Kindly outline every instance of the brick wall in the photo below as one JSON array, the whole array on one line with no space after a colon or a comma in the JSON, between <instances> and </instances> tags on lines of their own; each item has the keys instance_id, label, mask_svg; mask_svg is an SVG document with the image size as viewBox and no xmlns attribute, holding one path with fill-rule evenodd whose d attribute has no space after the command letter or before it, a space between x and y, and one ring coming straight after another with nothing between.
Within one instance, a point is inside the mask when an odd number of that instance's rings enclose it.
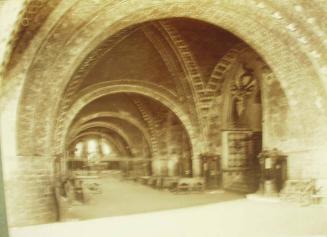
<instances>
[{"instance_id":1,"label":"brick wall","mask_svg":"<svg viewBox=\"0 0 327 237\"><path fill-rule=\"evenodd\" d=\"M288 102L284 92L281 87L279 82L273 77L268 78L266 77L261 77L260 79L262 83L262 94L263 102L262 100L263 114L263 128L264 132L263 137L263 146L266 148L273 148L279 145L282 141L287 139L288 131L287 132L288 112Z\"/></svg>"},{"instance_id":2,"label":"brick wall","mask_svg":"<svg viewBox=\"0 0 327 237\"><path fill-rule=\"evenodd\" d=\"M56 221L57 217L56 205L54 197L52 174L53 167L51 157L29 156L27 157L21 156L19 157L4 157L4 168L6 171L4 179L5 183L5 191L9 226L21 226L46 223Z\"/></svg>"},{"instance_id":3,"label":"brick wall","mask_svg":"<svg viewBox=\"0 0 327 237\"><path fill-rule=\"evenodd\" d=\"M12 118L6 121L15 121L2 127L7 128L12 125L10 133L5 132L5 140L16 143L14 139L16 135L15 119L20 121L18 135L22 137L17 143L21 146L21 150L32 153L33 149L46 152L50 149L51 121L56 119L53 112L60 98L57 92L62 92L66 84L71 78L71 70L75 69L83 57L104 39L128 25L154 19L183 16L201 19L223 27L239 36L254 47L270 64L282 86L290 104L285 104L283 91L273 90L274 84L268 87L275 93L265 96L268 100L264 106L265 111L264 124L264 145L270 148L277 147L288 154L290 178L326 178L326 144L321 142L326 140L327 129L326 122L326 81L322 80L326 75L326 59L323 55L325 49L322 43L325 33L324 28L320 25L325 14L312 6L305 9L311 9L314 15L306 10L304 14L288 14L287 9L293 9L291 0L285 7L281 4L271 4L267 1L250 1L246 2L236 1L185 1L181 2L162 0L159 8L157 2L145 0L131 8L129 3L111 5L104 1L98 1L99 8L95 5L92 9L89 1L81 1L73 7L60 20L61 14L53 15L51 21L47 21L40 33L32 32L36 37L26 56L7 79L14 80L21 75L27 88L23 94L25 106L17 116L15 106ZM51 162L46 157L22 157L10 156L5 152L5 171L7 200L10 225L42 223L55 219L54 204L51 191ZM101 6L102 12L88 24L84 24ZM0 59L1 70L4 66L6 59L3 55L9 54L2 51ZM44 48L36 48L45 39L52 39L43 44ZM6 46L10 37L6 37L1 46ZM63 1L67 4L74 4L69 1ZM10 52L11 46L4 51ZM58 20L57 26L52 25ZM61 9L66 9L64 3ZM74 36L67 34L73 32Z\"/></svg>"},{"instance_id":4,"label":"brick wall","mask_svg":"<svg viewBox=\"0 0 327 237\"><path fill-rule=\"evenodd\" d=\"M287 98L284 91L276 78L272 77L262 77L263 85L263 148L268 149L277 148L287 155L288 175L288 179L327 179L327 161L326 157L327 151L325 147L324 140L326 140L326 135L324 132L326 127L321 125L317 119L317 123L306 123L308 119L311 119L315 116L319 117L319 113L313 111L308 109L295 109L292 105L292 98ZM305 85L297 84L296 86L303 87L303 96L307 96L305 92ZM311 106L314 110L315 105Z\"/></svg>"}]
</instances>

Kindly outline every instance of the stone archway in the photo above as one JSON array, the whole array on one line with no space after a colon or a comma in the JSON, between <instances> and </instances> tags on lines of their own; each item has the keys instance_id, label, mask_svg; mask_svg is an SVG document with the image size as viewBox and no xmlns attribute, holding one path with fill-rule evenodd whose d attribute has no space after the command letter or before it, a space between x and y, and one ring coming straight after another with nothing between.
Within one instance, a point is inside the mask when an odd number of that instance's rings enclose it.
<instances>
[{"instance_id":1,"label":"stone archway","mask_svg":"<svg viewBox=\"0 0 327 237\"><path fill-rule=\"evenodd\" d=\"M102 137L108 141L115 146L118 151L122 154L128 156L132 156L131 150L122 144L118 144L121 143L115 140L109 135L103 132L95 131L89 131L87 132L83 132L74 138L69 145L71 145L75 143L79 140L81 140L85 137L93 136Z\"/></svg>"},{"instance_id":2,"label":"stone archway","mask_svg":"<svg viewBox=\"0 0 327 237\"><path fill-rule=\"evenodd\" d=\"M106 118L117 118L123 120L124 120L129 123L138 128L144 134L146 134L146 136L150 136L146 130L146 128L138 121L137 120L130 117L126 117L126 113L125 115L121 113L115 112L103 111L105 112L99 112L85 116L78 120L73 126L74 128L79 126L89 121L90 120L101 117Z\"/></svg>"},{"instance_id":3,"label":"stone archway","mask_svg":"<svg viewBox=\"0 0 327 237\"><path fill-rule=\"evenodd\" d=\"M77 136L85 130L93 128L106 128L113 131L123 138L124 141L131 147L132 142L128 135L123 129L116 125L112 123L106 122L91 122L93 123L89 123L82 126L78 129L74 131L73 130L72 138Z\"/></svg>"},{"instance_id":4,"label":"stone archway","mask_svg":"<svg viewBox=\"0 0 327 237\"><path fill-rule=\"evenodd\" d=\"M189 119L188 115L184 111L177 101L173 94L167 92L163 93L163 88L162 88L150 83L146 83L141 85L132 81L128 81L114 82L109 82L97 84L86 89L80 92L80 94L76 96L77 100L75 101L73 105L68 112L69 116L62 125L58 125L57 129L60 129L57 134L62 135L57 138L60 145L57 149L57 153L61 153L65 150L64 141L69 128L73 120L80 110L86 105L94 100L103 96L112 94L121 93L134 93L143 95L160 103L161 103L173 112L179 118L186 130L190 139L191 145L192 143L193 158L197 160L197 155L201 152L195 149L200 145L196 143L196 139L195 132L192 126L192 123Z\"/></svg>"},{"instance_id":5,"label":"stone archway","mask_svg":"<svg viewBox=\"0 0 327 237\"><path fill-rule=\"evenodd\" d=\"M71 127L70 131L72 134L78 131L84 127L84 125L88 125L90 120L101 117L102 118L117 118L122 120L130 124L139 130L143 135L144 136L151 151L153 153L150 134L147 130L140 122L135 119L131 117L124 116L123 114L115 112L96 112L98 113L91 114L80 119ZM65 138L67 145L67 137L66 140Z\"/></svg>"},{"instance_id":6,"label":"stone archway","mask_svg":"<svg viewBox=\"0 0 327 237\"><path fill-rule=\"evenodd\" d=\"M327 84L324 79L325 74L324 64L327 59L316 57L319 51L324 52L324 46L316 47L310 42L322 43L322 36L318 37L317 30L310 27L310 22L305 22L301 17L290 15L280 7L269 3L265 4L255 1L244 3L237 1L220 1L200 2L188 0L179 2L168 0L164 0L159 3L151 1L144 1L140 4L130 1L114 5L103 2L99 3L91 8L88 2L69 2L60 8L45 25L43 30L37 33L34 46L29 48L16 68L8 72L8 78L11 82L6 85L8 90L18 92L12 98L11 108L2 115L3 119L11 120L13 113L15 119L7 125L9 130L16 131L14 134L8 130L2 131L9 134L7 143L16 144L16 134L18 134L17 149L9 154L20 154L24 156L34 155L38 158L47 157L52 151L56 115L64 89L76 69L84 58L102 41L109 36L131 25L152 20L173 17L188 17L204 21L221 27L232 32L241 38L254 48L266 61L280 82L290 105L290 136L287 142L282 142L281 146L291 152L291 159L305 159L309 161L318 160L313 164L317 167L324 162L321 158L325 153L326 130L322 128L326 121L326 90ZM298 22L303 24L303 29L297 30L295 26ZM86 19L90 21L84 28L79 27ZM80 16L70 22L71 15ZM74 33L67 36L67 27ZM40 139L36 141L31 141L37 134ZM19 80L24 81L24 87L22 90ZM307 176L318 176L311 171ZM308 150L303 151L303 145L307 146ZM15 114L17 106L19 113ZM135 5L132 9L129 4ZM313 92L311 96L305 95ZM258 18L263 19L259 23Z\"/></svg>"},{"instance_id":7,"label":"stone archway","mask_svg":"<svg viewBox=\"0 0 327 237\"><path fill-rule=\"evenodd\" d=\"M321 89L319 79L317 79L314 68L310 67L299 67L300 62L307 61L309 64L309 59L305 54L299 55L298 51L294 49L297 55L292 55L298 60L288 60L292 56L284 42L279 39L278 28L275 34L269 32L251 17L246 18L239 26L238 17L243 16L255 9L254 6L243 6L236 11L230 11L233 6L233 1L227 4L217 3L219 7L215 14L211 15L212 6L194 7L188 14L190 15L185 15L185 7L189 8L193 7L192 3L171 3L168 1L161 4L168 10L154 11L154 6L149 2L143 6L150 6L145 10L142 8L133 10L129 9L127 13L133 13L128 17L124 18L119 27L110 27L111 30L104 35L99 29L97 36L97 42L92 41L93 47L89 45L88 48L92 48L109 35L125 27L129 22L138 23L137 19L142 16L142 21L167 17L183 16L203 20L227 29L239 36L246 41L258 51L269 64L285 89L288 98L293 101L292 109L294 112L294 116L299 116L297 106L301 105L302 111L304 107L309 111L315 110L315 101L305 99L302 101L295 100L301 100L302 96L295 96L303 92L297 87L292 87L292 80L298 80L302 77L307 88L311 87L310 91L317 93L317 98L324 98L324 93ZM75 33L75 40L69 39L70 45L66 46L70 48L69 53L60 56L73 59L77 54L79 59L84 58L80 55L86 55L87 51L84 53L77 47L76 42L78 37ZM37 122L38 125L32 127L46 131L52 130L53 125L46 125L42 122ZM61 78L70 78L69 74L79 64L80 60L76 60L71 67L66 67L72 70L63 77L64 70L60 70ZM258 28L257 32L265 32L265 34L260 33L251 34L247 34L247 30L253 28ZM21 112L24 117L30 117L25 112L30 113L22 108ZM32 84L26 83L25 88L38 88L33 86L31 81ZM145 12L149 13L149 19L144 19L143 15ZM273 20L267 20L267 25L271 25L275 24ZM28 102L31 102L27 95L22 97ZM53 113L46 111L47 116L53 116ZM32 66L30 72L34 74L38 71L32 70ZM292 37L288 36L292 42L296 40ZM24 143L27 147L28 142L24 138ZM83 33L87 34L88 29L84 29ZM65 64L69 63L74 61L66 60ZM102 17L109 17L108 12ZM59 64L54 68L62 68ZM279 52L289 52L285 55ZM26 129L26 132L35 130ZM299 133L296 128L289 128L295 130ZM202 9L201 12L194 9ZM38 57L36 57L34 62L36 63ZM34 78L40 78L36 74ZM60 88L60 85L52 87ZM302 137L306 134L298 134ZM63 87L66 83L63 80ZM126 10L123 6L121 10ZM42 65L38 63L38 68ZM44 137L44 141L49 140ZM27 125L20 124L24 127ZM319 110L319 114L323 113ZM172 8L174 13L171 13ZM77 32L82 34L82 31ZM49 99L53 96L49 96Z\"/></svg>"}]
</instances>

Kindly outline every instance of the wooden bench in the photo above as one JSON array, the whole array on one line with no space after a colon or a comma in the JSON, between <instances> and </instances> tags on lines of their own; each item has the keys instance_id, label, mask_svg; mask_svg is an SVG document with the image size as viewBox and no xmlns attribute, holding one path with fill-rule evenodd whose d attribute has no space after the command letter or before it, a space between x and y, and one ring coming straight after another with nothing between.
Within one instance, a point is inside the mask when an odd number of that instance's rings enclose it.
<instances>
[{"instance_id":1,"label":"wooden bench","mask_svg":"<svg viewBox=\"0 0 327 237\"><path fill-rule=\"evenodd\" d=\"M313 203L316 204L327 204L327 180L316 180L315 184L316 188L314 194L312 195Z\"/></svg>"},{"instance_id":2,"label":"wooden bench","mask_svg":"<svg viewBox=\"0 0 327 237\"><path fill-rule=\"evenodd\" d=\"M200 177L196 177L192 178L181 178L178 180L177 187L177 191L204 191L205 187L205 183L204 178Z\"/></svg>"},{"instance_id":3,"label":"wooden bench","mask_svg":"<svg viewBox=\"0 0 327 237\"><path fill-rule=\"evenodd\" d=\"M75 176L75 183L74 187L76 195L76 198L80 201L84 203L88 202L94 194L98 194L102 193L99 177L100 176L94 175L81 175L79 176Z\"/></svg>"},{"instance_id":4,"label":"wooden bench","mask_svg":"<svg viewBox=\"0 0 327 237\"><path fill-rule=\"evenodd\" d=\"M281 190L280 196L282 200L290 201L308 205L309 204L318 204L327 202L327 180L316 180L310 179L312 180L287 180L285 186L282 191Z\"/></svg>"},{"instance_id":5,"label":"wooden bench","mask_svg":"<svg viewBox=\"0 0 327 237\"><path fill-rule=\"evenodd\" d=\"M283 189L280 194L281 199L287 201L295 202L305 204L309 204L313 202L312 199L312 195L314 194L315 190L315 181L311 179L312 180L287 180Z\"/></svg>"},{"instance_id":6,"label":"wooden bench","mask_svg":"<svg viewBox=\"0 0 327 237\"><path fill-rule=\"evenodd\" d=\"M157 182L157 178L152 176L150 176L150 178L148 180L147 185L152 186L150 187L155 187Z\"/></svg>"},{"instance_id":7,"label":"wooden bench","mask_svg":"<svg viewBox=\"0 0 327 237\"><path fill-rule=\"evenodd\" d=\"M164 178L163 179L162 188L167 189L171 189L176 188L176 187L178 184L179 177L166 177Z\"/></svg>"},{"instance_id":8,"label":"wooden bench","mask_svg":"<svg viewBox=\"0 0 327 237\"><path fill-rule=\"evenodd\" d=\"M150 176L140 176L142 177L138 177L137 180L139 183L143 184L147 184L149 179L150 179Z\"/></svg>"}]
</instances>

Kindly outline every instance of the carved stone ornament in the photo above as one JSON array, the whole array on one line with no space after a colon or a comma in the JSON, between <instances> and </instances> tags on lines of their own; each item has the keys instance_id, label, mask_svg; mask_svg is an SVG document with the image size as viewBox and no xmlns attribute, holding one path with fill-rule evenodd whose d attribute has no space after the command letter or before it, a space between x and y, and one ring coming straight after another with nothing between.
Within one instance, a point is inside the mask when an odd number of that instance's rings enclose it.
<instances>
[{"instance_id":1,"label":"carved stone ornament","mask_svg":"<svg viewBox=\"0 0 327 237\"><path fill-rule=\"evenodd\" d=\"M232 120L234 125L239 126L245 125L246 109L246 99L252 94L254 90L256 85L256 81L253 74L253 70L249 68L248 68L243 64L243 68L244 72L239 76L235 78L233 83L231 87L232 103Z\"/></svg>"}]
</instances>

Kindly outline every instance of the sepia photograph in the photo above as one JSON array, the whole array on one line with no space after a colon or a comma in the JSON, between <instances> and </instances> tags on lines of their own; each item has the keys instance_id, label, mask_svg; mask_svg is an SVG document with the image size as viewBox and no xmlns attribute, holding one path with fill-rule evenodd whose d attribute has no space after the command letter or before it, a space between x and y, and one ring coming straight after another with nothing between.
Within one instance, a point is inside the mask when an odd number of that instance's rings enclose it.
<instances>
[{"instance_id":1,"label":"sepia photograph","mask_svg":"<svg viewBox=\"0 0 327 237\"><path fill-rule=\"evenodd\" d=\"M0 237L252 237L327 237L327 0L0 0Z\"/></svg>"}]
</instances>

